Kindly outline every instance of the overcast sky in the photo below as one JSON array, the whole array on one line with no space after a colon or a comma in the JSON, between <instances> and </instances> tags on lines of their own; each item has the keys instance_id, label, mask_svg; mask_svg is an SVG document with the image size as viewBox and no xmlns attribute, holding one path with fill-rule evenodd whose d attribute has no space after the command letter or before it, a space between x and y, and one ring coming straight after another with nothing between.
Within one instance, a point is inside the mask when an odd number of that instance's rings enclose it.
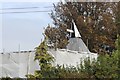
<instances>
[{"instance_id":1,"label":"overcast sky","mask_svg":"<svg viewBox=\"0 0 120 80\"><path fill-rule=\"evenodd\" d=\"M0 45L0 52L4 51L3 50L4 48L5 52L18 51L19 43L20 45L20 50L32 50L40 44L41 40L43 37L42 35L43 31L43 27L45 27L49 24L52 24L52 20L49 15L48 12L37 12L33 13L12 13L0 14L0 19L3 18L0 21L2 24L2 26L0 30L2 30L0 34L0 41L2 45L1 47ZM2 7L0 7L1 10L1 8L3 9L0 13L11 12L18 12L35 11L47 11L54 10L52 9L54 8L49 6L53 6L53 2L25 2L9 2L7 3L2 3ZM7 9L10 8L27 8L30 7L38 7L40 8L26 9ZM48 8L45 8L46 7Z\"/></svg>"}]
</instances>

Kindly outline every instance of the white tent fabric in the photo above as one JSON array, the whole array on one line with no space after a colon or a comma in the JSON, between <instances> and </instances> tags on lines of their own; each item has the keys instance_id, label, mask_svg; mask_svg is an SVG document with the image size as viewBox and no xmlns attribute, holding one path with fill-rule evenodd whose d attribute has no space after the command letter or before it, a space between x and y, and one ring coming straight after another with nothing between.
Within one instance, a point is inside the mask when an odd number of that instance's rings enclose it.
<instances>
[{"instance_id":1,"label":"white tent fabric","mask_svg":"<svg viewBox=\"0 0 120 80\"><path fill-rule=\"evenodd\" d=\"M35 52L33 50L32 52L26 51L28 52L23 52L17 53L19 52L13 53L14 52L10 53L6 53L2 54L1 52L0 57L1 60L0 65L0 78L5 77L9 77L13 78L17 77L22 78L26 78L25 75L30 74L34 74L35 69L36 70L40 70L39 64L38 61L34 61ZM48 53L55 58L55 62L53 64L55 67L57 64L62 65L68 66L72 65L70 66L75 66L85 59L85 58L90 57L91 61L94 57L95 59L97 58L97 54L84 52L73 51L65 49L57 49L57 51L53 50L55 49L52 49L48 50Z\"/></svg>"},{"instance_id":2,"label":"white tent fabric","mask_svg":"<svg viewBox=\"0 0 120 80\"><path fill-rule=\"evenodd\" d=\"M73 51L65 49L57 49L57 51L56 51L52 49L47 52L50 54L55 58L55 62L53 64L55 67L57 64L62 65L64 64L64 66L75 66L75 67L79 64L85 59L89 57L91 61L94 60L96 60L98 56L96 53L91 53L83 52Z\"/></svg>"},{"instance_id":3,"label":"white tent fabric","mask_svg":"<svg viewBox=\"0 0 120 80\"><path fill-rule=\"evenodd\" d=\"M8 77L15 78L16 77L25 78L25 75L29 74L33 74L35 70L39 70L39 68L40 70L39 65L37 61L34 61L34 54L35 56L34 52L31 52L27 51L29 52L15 53L8 53L0 54L1 63L0 64L0 77Z\"/></svg>"}]
</instances>

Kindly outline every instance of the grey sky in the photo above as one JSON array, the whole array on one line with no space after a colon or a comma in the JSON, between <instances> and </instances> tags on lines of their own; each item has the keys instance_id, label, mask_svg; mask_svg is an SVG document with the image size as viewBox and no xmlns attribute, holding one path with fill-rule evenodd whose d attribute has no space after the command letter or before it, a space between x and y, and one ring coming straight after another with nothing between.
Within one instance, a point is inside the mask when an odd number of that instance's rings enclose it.
<instances>
[{"instance_id":1,"label":"grey sky","mask_svg":"<svg viewBox=\"0 0 120 80\"><path fill-rule=\"evenodd\" d=\"M2 48L2 15L0 13L0 52ZM0 3L0 8L2 8L2 5Z\"/></svg>"},{"instance_id":2,"label":"grey sky","mask_svg":"<svg viewBox=\"0 0 120 80\"><path fill-rule=\"evenodd\" d=\"M0 51L4 50L3 49L8 52L9 51L18 51L18 46L20 43L20 49L23 50L32 50L40 44L41 40L43 37L42 35L43 31L43 27L46 27L49 23L52 24L52 20L48 14L48 13L43 12L39 13L35 12L37 13L26 13L14 14L16 13L12 14L2 14L2 34L1 32L2 36L2 50L0 46ZM1 12L14 12L35 11L44 11L42 10L46 11L54 9L52 8L54 7L50 7L48 6L53 6L52 4L54 3L46 2L40 2L34 3L30 2L22 3L18 2L20 3L12 2L13 3L8 2L10 3L4 3L2 4L2 8L15 8L32 7L40 7L36 9L26 9L22 10L24 9L18 10L5 10ZM44 8L44 7L48 7L49 8Z\"/></svg>"}]
</instances>

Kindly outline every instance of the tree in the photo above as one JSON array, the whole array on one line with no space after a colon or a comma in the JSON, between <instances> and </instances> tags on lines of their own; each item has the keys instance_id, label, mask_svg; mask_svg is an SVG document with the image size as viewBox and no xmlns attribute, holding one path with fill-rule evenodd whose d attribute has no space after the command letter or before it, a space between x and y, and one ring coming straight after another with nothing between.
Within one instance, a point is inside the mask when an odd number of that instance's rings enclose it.
<instances>
[{"instance_id":1,"label":"tree","mask_svg":"<svg viewBox=\"0 0 120 80\"><path fill-rule=\"evenodd\" d=\"M118 34L120 34L120 0L118 3L116 15L117 15L116 18L117 31Z\"/></svg>"},{"instance_id":2,"label":"tree","mask_svg":"<svg viewBox=\"0 0 120 80\"><path fill-rule=\"evenodd\" d=\"M84 35L83 39L83 40L87 38L91 41L90 43L92 48L97 50L99 52L101 48L103 52L105 52L101 45L98 44L102 44L105 48L106 44L110 46L114 46L116 50L113 50L112 54L110 55L107 54L103 55L99 55L99 57L95 60L91 62L89 58L88 57L85 61L84 59L84 64L81 63L78 67L74 67L70 66L69 67L59 66L59 65L55 67L51 65L51 63L53 60L52 56L51 56L47 53L46 38L36 49L36 56L35 60L37 60L39 61L40 69L42 69L37 71L36 70L35 75L30 75L27 77L36 78L80 78L99 79L97 80L106 79L114 79L112 80L120 79L120 42L119 29L120 23L119 25L120 19L120 14L118 14L119 12L120 3L76 3L69 3L63 4L61 3L57 5L59 6L55 6L55 9L59 9L58 10L55 16L53 13L52 16L54 18L55 24L58 27L50 27L50 26L45 30L45 34L48 35L49 40L54 43L56 44L57 42L57 47L63 48L62 47L64 43L64 41L62 44L62 40L66 39L66 43L65 46L67 43L66 34L65 30L70 27L71 19L74 19L77 26L78 26L80 33L81 31L82 36ZM97 9L92 8L92 10L90 10L91 14L89 12L89 7L99 6L95 8ZM110 12L112 14L107 14L106 11L108 11L109 7L111 12L112 9L112 13ZM84 9L79 11L79 15L78 12L75 10L78 10L77 6L80 6L80 9ZM88 13L87 18L85 14L84 16L84 11L87 11L88 9ZM69 10L67 11L66 12L67 7ZM110 26L110 30L109 27L111 24L112 28ZM117 40L113 40L116 38L117 38ZM88 4L90 5L92 6L88 6ZM100 6L100 10L99 12L99 8ZM75 16L71 16L71 14L73 15ZM96 42L92 42L93 41L91 40L95 41ZM69 14L70 9L71 11ZM119 35L116 37L114 36ZM96 44L97 45L94 45L92 44ZM101 17L101 18L98 17L102 16ZM101 29L103 28L103 31ZM100 33L101 31L103 32L101 33ZM117 5L112 5L115 4ZM117 8L117 13L116 11ZM100 16L95 16L98 15ZM103 26L104 24L104 29ZM83 33L87 32L84 34ZM111 5L111 9L110 7ZM113 30L113 34L112 32ZM116 47L115 45L116 43Z\"/></svg>"},{"instance_id":3,"label":"tree","mask_svg":"<svg viewBox=\"0 0 120 80\"><path fill-rule=\"evenodd\" d=\"M68 43L67 40L66 34L67 35L66 29L68 28L64 27L64 25L60 25L59 27L52 27L48 25L48 26L45 31L45 34L48 36L50 43L54 43L54 47L63 48L65 48L67 43Z\"/></svg>"},{"instance_id":4,"label":"tree","mask_svg":"<svg viewBox=\"0 0 120 80\"><path fill-rule=\"evenodd\" d=\"M42 70L35 71L35 74L33 75L28 75L29 78L36 78L40 79L42 78L46 79L51 78L63 78L61 79L66 78L84 79L87 78L85 79L100 80L106 79L109 80L119 80L120 78L120 72L119 74L120 70L120 36L118 36L116 42L116 46L117 50L113 51L113 55L112 53L111 56L107 54L103 55L99 55L99 58L98 56L97 60L90 61L90 58L86 58L83 62L83 63L77 65L77 67L72 66L64 67L64 65L62 66L49 66L49 62L51 62L53 58L49 59L48 56L42 56L45 55L46 55L46 49L44 41L40 44L39 48L37 48L37 52L38 52L36 56L36 59L40 61L39 62L41 68L40 69ZM43 47L44 49L44 50L42 49ZM42 51L42 55L41 54ZM47 60L48 62L46 62Z\"/></svg>"},{"instance_id":5,"label":"tree","mask_svg":"<svg viewBox=\"0 0 120 80\"><path fill-rule=\"evenodd\" d=\"M47 32L46 35L50 35L53 37L55 37L54 36L49 33L50 32L52 33L56 36L64 36L62 37L57 37L58 43L57 47L60 48L64 48L67 44L68 43L66 37L67 33L63 32L66 31L64 30L71 27L71 23L72 19L74 20L77 27L78 28L84 42L87 43L87 39L89 42L89 47L90 51L94 52L103 53L108 53L112 52L113 49L115 49L115 42L117 33L117 29L118 29L115 22L116 16L117 7L117 3L99 2L67 2L64 4L61 2L54 6L55 9L56 10L51 13L51 17L53 20L56 27L53 27L56 29L61 32L56 32L57 34L56 35L54 34L55 32L51 30L47 28ZM60 41L60 39L65 41L66 42L65 44L61 43L59 43ZM50 36L48 37L54 44L55 38L53 38L51 40ZM62 44L63 47L60 47L58 46ZM63 34L59 34L60 33L65 33ZM62 29L61 27L62 24Z\"/></svg>"},{"instance_id":6,"label":"tree","mask_svg":"<svg viewBox=\"0 0 120 80\"><path fill-rule=\"evenodd\" d=\"M41 43L40 44L37 48L36 46L36 54L35 52L36 56L35 54L35 60L38 60L39 62L40 70L35 71L35 75L31 75L31 74L26 76L29 78L49 78L50 76L50 71L52 67L52 63L54 59L48 52L46 43L47 37L45 37L45 40Z\"/></svg>"}]
</instances>

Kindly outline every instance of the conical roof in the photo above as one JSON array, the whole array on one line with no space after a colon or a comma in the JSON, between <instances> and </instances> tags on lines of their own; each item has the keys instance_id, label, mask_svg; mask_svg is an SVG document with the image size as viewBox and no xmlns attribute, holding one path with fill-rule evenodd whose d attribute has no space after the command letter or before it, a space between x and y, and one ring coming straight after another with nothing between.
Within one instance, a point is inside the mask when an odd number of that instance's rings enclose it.
<instances>
[{"instance_id":1,"label":"conical roof","mask_svg":"<svg viewBox=\"0 0 120 80\"><path fill-rule=\"evenodd\" d=\"M75 51L84 52L91 52L89 50L81 38L71 38L70 37L69 42L67 46L67 49Z\"/></svg>"}]
</instances>

